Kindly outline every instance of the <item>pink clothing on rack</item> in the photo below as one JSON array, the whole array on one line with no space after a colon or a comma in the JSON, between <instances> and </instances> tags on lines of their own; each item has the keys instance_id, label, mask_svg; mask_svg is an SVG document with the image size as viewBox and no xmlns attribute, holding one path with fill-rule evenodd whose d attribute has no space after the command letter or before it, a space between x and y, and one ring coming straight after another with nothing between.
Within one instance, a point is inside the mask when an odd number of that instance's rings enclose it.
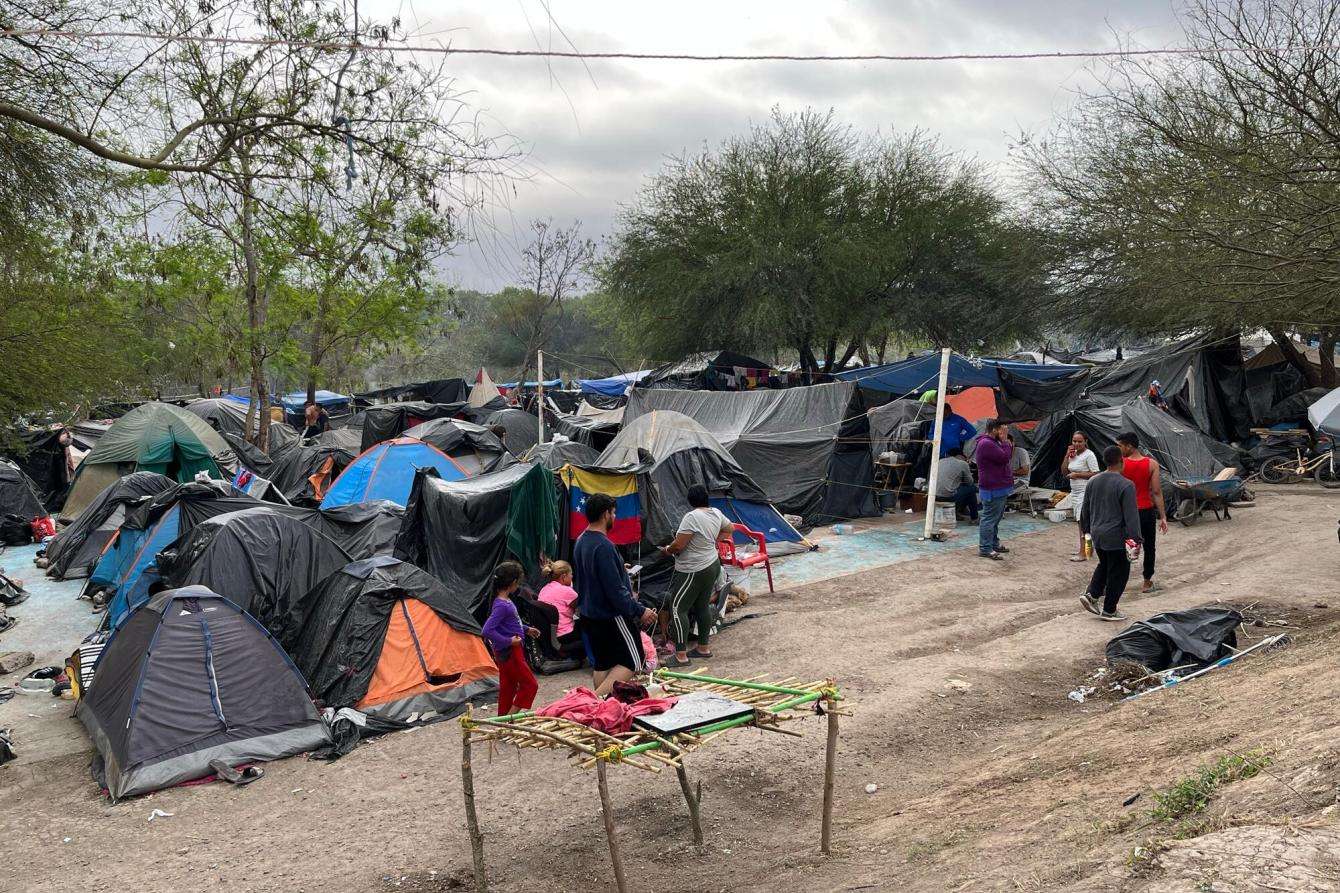
<instances>
[{"instance_id":1,"label":"pink clothing on rack","mask_svg":"<svg viewBox=\"0 0 1340 893\"><path fill-rule=\"evenodd\" d=\"M613 698L601 699L590 689L579 686L563 697L535 711L540 716L567 719L612 735L624 734L630 730L636 716L660 714L670 709L677 702L677 698L647 698L630 705L621 702Z\"/></svg>"}]
</instances>

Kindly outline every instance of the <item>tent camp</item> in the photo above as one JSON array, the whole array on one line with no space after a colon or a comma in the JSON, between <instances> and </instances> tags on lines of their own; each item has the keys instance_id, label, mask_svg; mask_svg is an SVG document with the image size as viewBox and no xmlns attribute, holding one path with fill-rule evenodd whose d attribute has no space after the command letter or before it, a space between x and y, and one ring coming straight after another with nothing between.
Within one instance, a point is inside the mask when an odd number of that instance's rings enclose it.
<instances>
[{"instance_id":1,"label":"tent camp","mask_svg":"<svg viewBox=\"0 0 1340 893\"><path fill-rule=\"evenodd\" d=\"M421 402L405 402L373 406L364 411L361 449L365 450L378 443L404 435L412 428L432 420L460 417L467 405L463 402L440 404Z\"/></svg>"},{"instance_id":2,"label":"tent camp","mask_svg":"<svg viewBox=\"0 0 1340 893\"><path fill-rule=\"evenodd\" d=\"M486 427L455 418L440 418L417 425L405 432L405 436L415 438L431 445L458 462L471 476L494 470L504 461L510 460L510 455L499 438Z\"/></svg>"},{"instance_id":3,"label":"tent camp","mask_svg":"<svg viewBox=\"0 0 1340 893\"><path fill-rule=\"evenodd\" d=\"M828 519L876 516L879 512L873 497L873 472L870 461L868 421L858 402L854 383L837 382L809 387L741 392L719 392L634 389L625 412L625 431L645 413L670 410L688 416L715 438L779 510L803 517L807 524L822 523Z\"/></svg>"},{"instance_id":4,"label":"tent camp","mask_svg":"<svg viewBox=\"0 0 1340 893\"><path fill-rule=\"evenodd\" d=\"M269 466L265 475L293 505L312 506L319 504L333 482L354 459L358 452L358 433L345 429L335 429L308 442L294 444ZM337 436L343 436L345 443L340 443Z\"/></svg>"},{"instance_id":5,"label":"tent camp","mask_svg":"<svg viewBox=\"0 0 1340 893\"><path fill-rule=\"evenodd\" d=\"M402 505L407 504L417 468L433 467L444 479L457 480L470 476L465 468L433 446L412 438L400 437L375 445L358 456L331 485L321 503L322 508L383 499Z\"/></svg>"},{"instance_id":6,"label":"tent camp","mask_svg":"<svg viewBox=\"0 0 1340 893\"><path fill-rule=\"evenodd\" d=\"M636 472L645 540L658 545L671 541L684 514L688 511L687 489L696 482L705 486L713 498L713 503L731 518L765 534L771 542L800 542L802 538L769 503L765 494L716 438L692 419L677 412L661 410L636 416L600 456L595 466L609 472ZM590 489L582 486L586 476L567 468L564 472L573 501L568 508L576 515L576 505ZM574 537L582 525L580 520L571 526Z\"/></svg>"},{"instance_id":7,"label":"tent camp","mask_svg":"<svg viewBox=\"0 0 1340 893\"><path fill-rule=\"evenodd\" d=\"M416 716L423 722L454 716L471 703L483 704L497 696L497 670L482 639L480 624L471 613L469 600L416 566L385 556L353 563L328 577L307 600L313 608L293 653L297 664L311 684L314 696L327 707L352 707L371 716L404 722Z\"/></svg>"},{"instance_id":8,"label":"tent camp","mask_svg":"<svg viewBox=\"0 0 1340 893\"><path fill-rule=\"evenodd\" d=\"M212 477L224 479L236 471L236 457L222 437L201 418L179 407L164 403L145 403L115 421L80 465L68 498L62 510L62 518L73 518L91 503L96 496L119 477L134 471L156 472L178 481L190 481L200 472L206 472Z\"/></svg>"},{"instance_id":9,"label":"tent camp","mask_svg":"<svg viewBox=\"0 0 1340 893\"><path fill-rule=\"evenodd\" d=\"M351 561L351 556L330 538L281 507L265 505L220 515L203 521L158 554L159 573L170 587L202 585L215 590L224 589L241 608L251 614L285 646L291 646L303 626L308 608L303 600L322 580Z\"/></svg>"},{"instance_id":10,"label":"tent camp","mask_svg":"<svg viewBox=\"0 0 1340 893\"><path fill-rule=\"evenodd\" d=\"M727 350L696 353L647 372L637 384L637 389L668 389L732 391L803 386L830 381L832 376L820 373L785 372L771 368L769 364L751 357Z\"/></svg>"},{"instance_id":11,"label":"tent camp","mask_svg":"<svg viewBox=\"0 0 1340 893\"><path fill-rule=\"evenodd\" d=\"M467 401L471 390L470 384L461 378L444 379L390 386L372 391L362 392L355 395L357 402L362 406L391 401L419 401L446 404Z\"/></svg>"},{"instance_id":12,"label":"tent camp","mask_svg":"<svg viewBox=\"0 0 1340 893\"><path fill-rule=\"evenodd\" d=\"M229 766L279 759L329 744L329 733L297 668L264 629L233 602L201 586L162 592L133 612L111 637L98 660L92 683L75 708L98 750L100 767L96 770L113 801L214 774L210 764L217 760Z\"/></svg>"},{"instance_id":13,"label":"tent camp","mask_svg":"<svg viewBox=\"0 0 1340 893\"><path fill-rule=\"evenodd\" d=\"M486 427L502 426L505 430L504 444L508 451L515 456L523 455L538 442L538 417L523 410L515 408L507 408L493 412L487 416L483 423Z\"/></svg>"},{"instance_id":14,"label":"tent camp","mask_svg":"<svg viewBox=\"0 0 1340 893\"><path fill-rule=\"evenodd\" d=\"M1006 360L971 358L955 353L950 356L948 379L950 388L998 388L1002 386L1002 371L1022 381L1041 382L1068 380L1071 376L1086 372L1088 367L1053 363L1037 364ZM836 374L840 379L857 383L862 389L879 392L896 397L915 397L926 391L936 389L942 357L938 352L929 352L892 363L849 370Z\"/></svg>"},{"instance_id":15,"label":"tent camp","mask_svg":"<svg viewBox=\"0 0 1340 893\"><path fill-rule=\"evenodd\" d=\"M146 497L152 496L174 486L173 480L155 472L142 471L129 474L112 482L67 526L60 530L46 549L47 575L60 579L86 576L97 561L106 545L124 521L128 506Z\"/></svg>"},{"instance_id":16,"label":"tent camp","mask_svg":"<svg viewBox=\"0 0 1340 893\"><path fill-rule=\"evenodd\" d=\"M86 591L103 590L107 593L105 617L112 628L118 626L129 612L146 601L159 582L156 560L159 553L202 521L214 516L257 506L259 502L252 497L236 495L226 484L211 481L177 484L127 509L125 518L90 573Z\"/></svg>"},{"instance_id":17,"label":"tent camp","mask_svg":"<svg viewBox=\"0 0 1340 893\"><path fill-rule=\"evenodd\" d=\"M49 513L57 512L64 500L70 482L66 444L62 441L68 430L64 427L49 428L20 428L14 431L11 447L0 453L5 458L13 462L32 482L38 496Z\"/></svg>"},{"instance_id":18,"label":"tent camp","mask_svg":"<svg viewBox=\"0 0 1340 893\"><path fill-rule=\"evenodd\" d=\"M632 387L643 381L647 376L651 375L653 370L642 370L634 372L616 375L600 379L578 379L577 384L582 394L595 394L612 397L622 396Z\"/></svg>"},{"instance_id":19,"label":"tent camp","mask_svg":"<svg viewBox=\"0 0 1340 893\"><path fill-rule=\"evenodd\" d=\"M1142 449L1154 457L1162 466L1165 492L1171 507L1171 481L1175 479L1194 481L1211 479L1226 467L1239 465L1239 454L1235 449L1212 439L1191 424L1144 401L1112 407L1093 406L1054 414L1043 420L1033 432L1032 472L1030 481L1036 486L1061 489L1063 484L1060 471L1069 442L1075 430L1083 431L1096 455L1115 443L1117 435L1125 431L1133 431L1139 436Z\"/></svg>"},{"instance_id":20,"label":"tent camp","mask_svg":"<svg viewBox=\"0 0 1340 893\"><path fill-rule=\"evenodd\" d=\"M28 521L48 514L34 484L22 470L14 463L0 459L0 515L14 515Z\"/></svg>"},{"instance_id":21,"label":"tent camp","mask_svg":"<svg viewBox=\"0 0 1340 893\"><path fill-rule=\"evenodd\" d=\"M585 444L598 451L603 450L613 439L620 427L621 422L598 417L577 415L573 414L551 417L553 434L562 435L570 440Z\"/></svg>"},{"instance_id":22,"label":"tent camp","mask_svg":"<svg viewBox=\"0 0 1340 893\"><path fill-rule=\"evenodd\" d=\"M481 622L488 616L493 568L509 553L531 572L537 571L539 553L554 555L558 527L557 500L552 473L541 466L518 463L504 469L466 480L443 480L427 469L417 475L395 556L423 568L443 583L451 593L465 599L471 613Z\"/></svg>"},{"instance_id":23,"label":"tent camp","mask_svg":"<svg viewBox=\"0 0 1340 893\"><path fill-rule=\"evenodd\" d=\"M588 445L563 438L555 438L543 444L536 444L523 456L523 461L540 464L552 471L556 471L569 464L580 466L596 464L601 454Z\"/></svg>"}]
</instances>

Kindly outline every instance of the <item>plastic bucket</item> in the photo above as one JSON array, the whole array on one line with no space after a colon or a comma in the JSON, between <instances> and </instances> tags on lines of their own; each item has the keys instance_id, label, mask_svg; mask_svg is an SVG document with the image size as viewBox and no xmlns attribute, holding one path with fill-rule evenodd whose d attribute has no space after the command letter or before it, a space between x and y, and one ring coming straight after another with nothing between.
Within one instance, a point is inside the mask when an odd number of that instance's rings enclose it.
<instances>
[{"instance_id":1,"label":"plastic bucket","mask_svg":"<svg viewBox=\"0 0 1340 893\"><path fill-rule=\"evenodd\" d=\"M934 519L933 524L936 529L940 529L951 530L957 528L957 519L955 506L952 504L936 504L934 512Z\"/></svg>"}]
</instances>

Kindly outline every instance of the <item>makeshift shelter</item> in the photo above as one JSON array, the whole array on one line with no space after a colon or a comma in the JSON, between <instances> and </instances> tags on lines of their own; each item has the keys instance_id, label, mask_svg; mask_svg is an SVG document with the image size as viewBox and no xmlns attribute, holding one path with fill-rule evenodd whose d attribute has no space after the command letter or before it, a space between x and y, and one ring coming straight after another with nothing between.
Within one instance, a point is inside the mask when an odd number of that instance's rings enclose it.
<instances>
[{"instance_id":1,"label":"makeshift shelter","mask_svg":"<svg viewBox=\"0 0 1340 893\"><path fill-rule=\"evenodd\" d=\"M1165 493L1172 507L1171 481L1175 479L1194 481L1209 480L1226 467L1238 465L1239 451L1211 438L1194 426L1142 400L1128 405L1110 407L1094 406L1054 414L1043 420L1033 432L1033 441L1031 482L1035 486L1062 489L1064 482L1061 472L1066 451L1075 430L1083 431L1096 455L1115 444L1117 436L1124 431L1134 431L1139 437L1142 448L1161 464Z\"/></svg>"},{"instance_id":2,"label":"makeshift shelter","mask_svg":"<svg viewBox=\"0 0 1340 893\"><path fill-rule=\"evenodd\" d=\"M11 515L17 516L27 521L46 516L47 512L32 480L15 463L0 459L0 516Z\"/></svg>"},{"instance_id":3,"label":"makeshift shelter","mask_svg":"<svg viewBox=\"0 0 1340 893\"><path fill-rule=\"evenodd\" d=\"M557 502L552 473L541 466L518 463L504 469L466 480L444 480L428 470L419 471L394 555L427 570L452 592L467 601L471 613L482 622L490 608L491 579L494 568L509 552L532 572L538 569L538 554L554 555L558 527Z\"/></svg>"},{"instance_id":4,"label":"makeshift shelter","mask_svg":"<svg viewBox=\"0 0 1340 893\"><path fill-rule=\"evenodd\" d=\"M376 500L321 509L305 508L287 508L285 513L302 521L330 538L355 560L391 554L398 538L405 514L405 507L388 500Z\"/></svg>"},{"instance_id":5,"label":"makeshift shelter","mask_svg":"<svg viewBox=\"0 0 1340 893\"><path fill-rule=\"evenodd\" d=\"M556 471L569 464L581 466L594 464L598 461L600 453L587 445L564 438L556 438L543 444L536 444L522 457L523 461L540 464L552 471Z\"/></svg>"},{"instance_id":6,"label":"makeshift shelter","mask_svg":"<svg viewBox=\"0 0 1340 893\"><path fill-rule=\"evenodd\" d=\"M329 537L282 507L264 505L221 515L205 520L161 552L158 559L159 573L170 587L202 585L215 590L226 589L233 600L265 626L286 648L294 643L309 610L303 598L328 576L351 561L351 556Z\"/></svg>"},{"instance_id":7,"label":"makeshift shelter","mask_svg":"<svg viewBox=\"0 0 1340 893\"><path fill-rule=\"evenodd\" d=\"M457 480L470 476L462 465L427 443L409 437L400 437L377 444L364 452L345 469L330 487L321 503L322 508L383 499L402 505L407 504L417 468L433 467L445 480Z\"/></svg>"},{"instance_id":8,"label":"makeshift shelter","mask_svg":"<svg viewBox=\"0 0 1340 893\"><path fill-rule=\"evenodd\" d=\"M387 556L353 563L330 575L307 599L312 611L294 649L294 660L310 682L315 698L327 707L351 707L374 717L404 722L416 717L425 722L455 716L471 703L484 704L497 696L497 670L481 637L481 626L471 612L469 600L416 566Z\"/></svg>"},{"instance_id":9,"label":"makeshift shelter","mask_svg":"<svg viewBox=\"0 0 1340 893\"><path fill-rule=\"evenodd\" d=\"M365 409L362 431L361 450L366 450L378 443L404 435L408 430L431 420L459 417L466 407L466 403L437 404L422 402L387 403Z\"/></svg>"},{"instance_id":10,"label":"makeshift shelter","mask_svg":"<svg viewBox=\"0 0 1340 893\"><path fill-rule=\"evenodd\" d=\"M766 500L784 512L801 516L807 524L819 524L831 519L875 516L880 513L874 499L873 472L869 455L870 430L853 383L839 382L807 387L741 393L634 389L624 415L626 431L645 413L670 410L690 418L714 437L764 493Z\"/></svg>"},{"instance_id":11,"label":"makeshift shelter","mask_svg":"<svg viewBox=\"0 0 1340 893\"><path fill-rule=\"evenodd\" d=\"M428 443L455 460L472 476L494 470L503 462L510 459L510 455L497 435L484 426L453 418L439 418L416 426L408 430L405 435Z\"/></svg>"},{"instance_id":12,"label":"makeshift shelter","mask_svg":"<svg viewBox=\"0 0 1340 893\"><path fill-rule=\"evenodd\" d=\"M730 391L752 390L762 388L786 388L812 385L832 381L832 376L823 373L789 372L775 369L765 362L732 351L722 350L692 354L679 361L661 366L646 373L637 385L636 389L668 389Z\"/></svg>"},{"instance_id":13,"label":"makeshift shelter","mask_svg":"<svg viewBox=\"0 0 1340 893\"><path fill-rule=\"evenodd\" d=\"M644 539L656 545L671 541L683 516L689 509L686 490L694 484L703 484L721 508L728 502L743 507L761 525L766 515L766 526L751 528L767 534L770 541L801 541L801 537L769 503L767 496L714 436L692 419L678 412L659 410L639 415L632 419L599 458L596 471L637 473ZM584 525L577 510L583 490L579 490L570 507L574 515L571 533L574 537ZM569 477L570 483L580 483L580 477ZM672 395L691 392L665 392Z\"/></svg>"},{"instance_id":14,"label":"makeshift shelter","mask_svg":"<svg viewBox=\"0 0 1340 893\"><path fill-rule=\"evenodd\" d=\"M474 409L482 408L493 404L501 398L501 393L497 385L493 382L486 369L481 367L477 373L475 382L466 399L467 406Z\"/></svg>"},{"instance_id":15,"label":"makeshift shelter","mask_svg":"<svg viewBox=\"0 0 1340 893\"><path fill-rule=\"evenodd\" d=\"M642 370L598 379L577 379L578 387L582 394L597 394L612 397L622 396L631 388L639 384L651 374L654 370Z\"/></svg>"},{"instance_id":16,"label":"makeshift shelter","mask_svg":"<svg viewBox=\"0 0 1340 893\"><path fill-rule=\"evenodd\" d=\"M58 512L63 502L70 485L69 460L67 445L62 440L68 429L62 427L18 429L13 432L14 440L18 442L14 449L0 453L5 458L11 461L30 479L39 498L49 513Z\"/></svg>"},{"instance_id":17,"label":"makeshift shelter","mask_svg":"<svg viewBox=\"0 0 1340 893\"><path fill-rule=\"evenodd\" d=\"M85 576L90 572L108 542L124 521L127 506L174 486L174 481L156 472L142 471L129 474L116 480L105 488L70 524L59 531L46 549L47 574L59 580Z\"/></svg>"},{"instance_id":18,"label":"makeshift shelter","mask_svg":"<svg viewBox=\"0 0 1340 893\"><path fill-rule=\"evenodd\" d=\"M971 358L955 353L950 358L948 381L949 388L998 388L1002 386L1002 373L1026 382L1047 382L1068 380L1071 376L1085 372L1088 367L1052 363L1036 364L1004 360ZM857 383L863 389L900 397L914 397L937 387L941 358L940 352L922 354L889 364L859 368L837 373L836 378Z\"/></svg>"},{"instance_id":19,"label":"makeshift shelter","mask_svg":"<svg viewBox=\"0 0 1340 893\"><path fill-rule=\"evenodd\" d=\"M329 733L297 668L265 630L234 602L202 586L162 592L131 614L109 639L99 658L92 684L77 704L76 711L99 751L99 775L113 801L214 774L213 761L230 766L282 758L329 744Z\"/></svg>"},{"instance_id":20,"label":"makeshift shelter","mask_svg":"<svg viewBox=\"0 0 1340 893\"><path fill-rule=\"evenodd\" d=\"M226 479L236 470L236 456L219 434L199 417L179 407L164 403L146 403L135 408L113 423L80 465L69 496L62 510L62 517L72 518L82 511L101 491L118 478L133 471L155 472L178 481L191 481L197 473L204 472L215 478Z\"/></svg>"},{"instance_id":21,"label":"makeshift shelter","mask_svg":"<svg viewBox=\"0 0 1340 893\"><path fill-rule=\"evenodd\" d=\"M312 506L319 504L333 482L354 459L358 452L358 435L346 429L340 429L322 435L311 442L296 443L283 452L266 471L265 475L293 505ZM344 440L353 443L323 442L331 435L345 435Z\"/></svg>"},{"instance_id":22,"label":"makeshift shelter","mask_svg":"<svg viewBox=\"0 0 1340 893\"><path fill-rule=\"evenodd\" d=\"M612 440L619 430L621 423L588 416L572 415L551 416L553 433L564 436L570 440L586 444L599 451L604 449Z\"/></svg>"},{"instance_id":23,"label":"makeshift shelter","mask_svg":"<svg viewBox=\"0 0 1340 893\"><path fill-rule=\"evenodd\" d=\"M112 629L120 624L128 613L148 600L152 590L161 586L156 560L159 553L206 519L230 512L256 507L260 503L252 497L237 495L220 482L191 482L175 485L129 508L123 521L89 575L88 590L103 589L108 593L105 616Z\"/></svg>"},{"instance_id":24,"label":"makeshift shelter","mask_svg":"<svg viewBox=\"0 0 1340 893\"><path fill-rule=\"evenodd\" d=\"M575 414L580 417L613 424L617 426L622 425L624 418L626 399L619 398L616 406L597 406L583 398L576 408ZM615 402L615 398L605 398L610 402Z\"/></svg>"},{"instance_id":25,"label":"makeshift shelter","mask_svg":"<svg viewBox=\"0 0 1340 893\"><path fill-rule=\"evenodd\" d=\"M493 412L486 417L483 423L486 427L500 426L505 429L504 446L514 457L523 455L538 442L538 417L523 410L514 408L507 408Z\"/></svg>"},{"instance_id":26,"label":"makeshift shelter","mask_svg":"<svg viewBox=\"0 0 1340 893\"><path fill-rule=\"evenodd\" d=\"M307 391L295 391L283 396L280 400L286 422L300 430L304 424L304 416L307 399ZM346 415L352 411L353 398L327 390L318 389L314 396L316 404L325 409L330 416Z\"/></svg>"},{"instance_id":27,"label":"makeshift shelter","mask_svg":"<svg viewBox=\"0 0 1340 893\"><path fill-rule=\"evenodd\" d=\"M391 386L355 395L357 402L364 406L383 401L419 401L444 404L467 401L471 389L469 384L462 378L449 378Z\"/></svg>"}]
</instances>

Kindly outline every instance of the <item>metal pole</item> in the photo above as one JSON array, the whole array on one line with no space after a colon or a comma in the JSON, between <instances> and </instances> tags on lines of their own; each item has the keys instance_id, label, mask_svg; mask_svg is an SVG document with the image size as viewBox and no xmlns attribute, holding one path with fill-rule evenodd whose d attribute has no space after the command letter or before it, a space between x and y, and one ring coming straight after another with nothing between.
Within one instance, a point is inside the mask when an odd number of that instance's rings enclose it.
<instances>
[{"instance_id":1,"label":"metal pole","mask_svg":"<svg viewBox=\"0 0 1340 893\"><path fill-rule=\"evenodd\" d=\"M542 351L537 350L537 404L538 426L538 443L545 444L544 403L544 380L543 357ZM524 381L519 384L524 392Z\"/></svg>"},{"instance_id":2,"label":"metal pole","mask_svg":"<svg viewBox=\"0 0 1340 893\"><path fill-rule=\"evenodd\" d=\"M943 419L951 352L951 348L943 348L938 381L932 455L927 485L927 503L923 537L930 539L934 531L934 514L942 435Z\"/></svg>"}]
</instances>

